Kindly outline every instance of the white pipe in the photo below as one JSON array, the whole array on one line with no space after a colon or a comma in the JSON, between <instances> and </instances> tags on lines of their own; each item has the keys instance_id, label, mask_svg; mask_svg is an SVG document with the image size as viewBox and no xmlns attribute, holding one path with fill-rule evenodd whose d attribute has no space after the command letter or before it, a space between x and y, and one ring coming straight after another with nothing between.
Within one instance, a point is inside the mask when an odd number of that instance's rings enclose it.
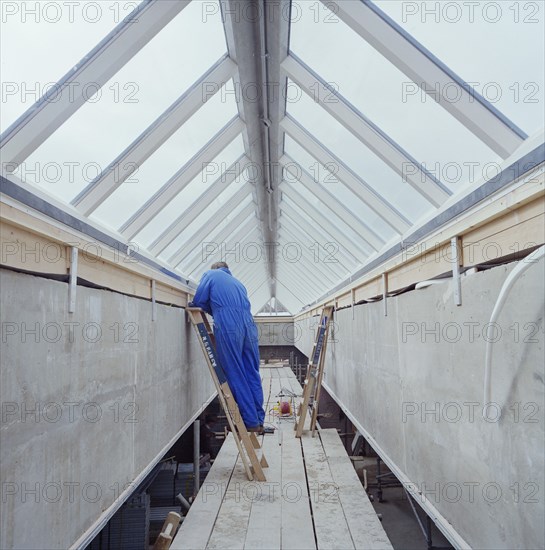
<instances>
[{"instance_id":1,"label":"white pipe","mask_svg":"<svg viewBox=\"0 0 545 550\"><path fill-rule=\"evenodd\" d=\"M483 401L483 417L487 419L487 412L488 404L491 403L491 363L493 336L492 329L493 323L495 323L502 309L508 294L516 281L522 274L545 255L545 245L538 249L519 262L506 279L500 291L487 327L487 337L485 363Z\"/></svg>"}]
</instances>

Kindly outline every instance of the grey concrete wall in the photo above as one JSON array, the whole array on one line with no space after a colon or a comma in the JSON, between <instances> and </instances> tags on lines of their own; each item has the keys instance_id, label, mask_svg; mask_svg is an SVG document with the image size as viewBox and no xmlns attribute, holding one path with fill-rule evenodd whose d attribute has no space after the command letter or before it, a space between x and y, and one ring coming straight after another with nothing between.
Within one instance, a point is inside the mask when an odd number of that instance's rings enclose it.
<instances>
[{"instance_id":1,"label":"grey concrete wall","mask_svg":"<svg viewBox=\"0 0 545 550\"><path fill-rule=\"evenodd\" d=\"M452 284L446 283L388 299L388 317L384 316L382 303L367 304L336 312L334 334L328 348L325 383L354 420L367 434L373 444L405 481L424 493L420 498L428 510L435 510L444 528L453 530L456 538L475 548L544 548L544 348L544 263L542 259L516 282L500 315L494 336L492 367L492 396L487 419L482 415L486 327L501 287L513 265L499 267L467 277L462 282L463 306L453 306ZM300 324L302 339L298 344L305 354L310 352L315 331L308 330L308 321Z\"/></svg>"},{"instance_id":2,"label":"grey concrete wall","mask_svg":"<svg viewBox=\"0 0 545 550\"><path fill-rule=\"evenodd\" d=\"M2 481L1 548L67 548L83 534L154 459L213 393L213 386L192 328L185 320L184 310L157 305L157 321L151 322L151 303L107 291L78 287L76 313L67 314L67 284L1 269L2 347L2 372L1 477Z\"/></svg>"},{"instance_id":3,"label":"grey concrete wall","mask_svg":"<svg viewBox=\"0 0 545 550\"><path fill-rule=\"evenodd\" d=\"M255 318L256 325L258 329L259 343L260 346L293 346L298 335L294 330L294 325L293 321L281 322L269 322L260 318Z\"/></svg>"}]
</instances>

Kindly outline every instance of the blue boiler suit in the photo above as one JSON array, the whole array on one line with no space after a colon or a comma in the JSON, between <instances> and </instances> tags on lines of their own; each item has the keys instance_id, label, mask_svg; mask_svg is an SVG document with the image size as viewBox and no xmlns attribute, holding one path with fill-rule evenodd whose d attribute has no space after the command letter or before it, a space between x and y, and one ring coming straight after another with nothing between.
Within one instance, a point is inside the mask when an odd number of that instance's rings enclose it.
<instances>
[{"instance_id":1,"label":"blue boiler suit","mask_svg":"<svg viewBox=\"0 0 545 550\"><path fill-rule=\"evenodd\" d=\"M223 267L206 271L203 275L193 300L193 305L202 309L213 316L217 356L220 364L226 374L229 386L238 405L243 421L247 428L255 427L263 424L265 416L263 405L263 393L259 371L259 354L257 329L252 316L246 288L233 276L228 268Z\"/></svg>"}]
</instances>

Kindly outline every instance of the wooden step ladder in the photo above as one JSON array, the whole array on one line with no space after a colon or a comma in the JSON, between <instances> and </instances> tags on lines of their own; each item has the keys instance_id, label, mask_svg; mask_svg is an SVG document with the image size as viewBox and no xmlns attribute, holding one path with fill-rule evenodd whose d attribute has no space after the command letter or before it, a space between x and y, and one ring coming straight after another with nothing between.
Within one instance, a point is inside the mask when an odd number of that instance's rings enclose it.
<instances>
[{"instance_id":1,"label":"wooden step ladder","mask_svg":"<svg viewBox=\"0 0 545 550\"><path fill-rule=\"evenodd\" d=\"M311 356L311 360L307 368L307 372L304 384L303 397L299 412L299 418L295 425L296 437L300 438L302 435L309 405L311 408L311 412L310 429L314 438L318 412L318 407L324 370L325 357L326 353L330 323L333 315L334 306L325 306L322 311Z\"/></svg>"},{"instance_id":2,"label":"wooden step ladder","mask_svg":"<svg viewBox=\"0 0 545 550\"><path fill-rule=\"evenodd\" d=\"M262 448L255 433L248 432L241 417L238 406L229 387L225 373L217 359L215 347L215 338L205 313L201 308L185 307L199 338L200 343L221 404L227 418L228 423L237 445L242 462L249 480L266 481L263 469L269 467L265 457L261 452L261 459L257 458L256 449Z\"/></svg>"}]
</instances>

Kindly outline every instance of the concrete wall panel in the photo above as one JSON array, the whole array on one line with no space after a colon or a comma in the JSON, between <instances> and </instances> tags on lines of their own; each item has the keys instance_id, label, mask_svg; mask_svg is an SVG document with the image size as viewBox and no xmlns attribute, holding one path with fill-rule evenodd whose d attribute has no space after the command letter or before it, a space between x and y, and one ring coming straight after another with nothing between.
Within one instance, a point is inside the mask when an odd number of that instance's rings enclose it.
<instances>
[{"instance_id":1,"label":"concrete wall panel","mask_svg":"<svg viewBox=\"0 0 545 550\"><path fill-rule=\"evenodd\" d=\"M2 309L2 379L1 390L2 412L1 439L2 508L0 548L67 548L82 535L156 457L212 395L213 386L198 343L182 309L157 304L157 321L151 322L151 302L101 290L77 287L76 313L67 313L68 295L67 284L1 269Z\"/></svg>"},{"instance_id":2,"label":"concrete wall panel","mask_svg":"<svg viewBox=\"0 0 545 550\"><path fill-rule=\"evenodd\" d=\"M437 512L445 530L452 529L451 538L475 548L545 548L543 521L544 475L544 329L544 263L542 259L522 275L512 289L499 318L494 338L492 361L492 396L487 419L482 415L486 328L503 282L515 265L502 266L466 277L462 281L463 306L454 306L452 284L448 282L388 299L388 317L384 316L382 301L339 311L335 315L335 332L328 348L325 383L353 419L370 437L372 442L405 480L424 493L423 505ZM297 344L305 354L310 352L314 335L308 320L300 322L303 338Z\"/></svg>"}]
</instances>

